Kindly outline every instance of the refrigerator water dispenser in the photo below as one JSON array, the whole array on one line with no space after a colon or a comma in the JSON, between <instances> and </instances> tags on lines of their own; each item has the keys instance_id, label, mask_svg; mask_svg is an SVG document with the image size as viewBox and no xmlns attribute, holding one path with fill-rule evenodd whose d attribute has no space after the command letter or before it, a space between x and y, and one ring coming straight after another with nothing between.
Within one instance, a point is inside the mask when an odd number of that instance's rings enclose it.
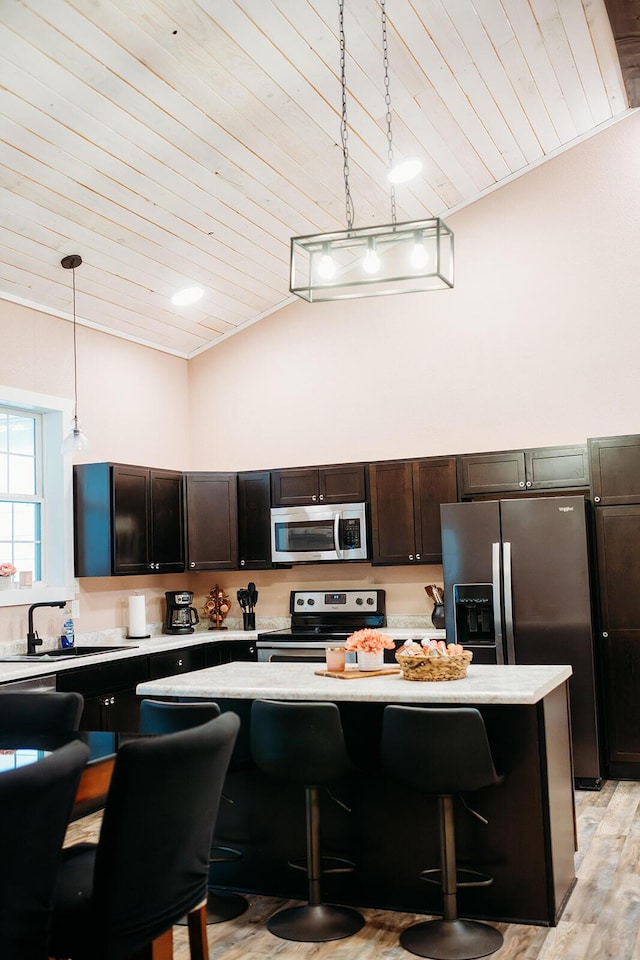
<instances>
[{"instance_id":1,"label":"refrigerator water dispenser","mask_svg":"<svg viewBox=\"0 0 640 960\"><path fill-rule=\"evenodd\" d=\"M493 587L491 583L481 584L455 584L453 590L455 618L456 642L464 645L482 643L496 643L494 620L493 601Z\"/></svg>"}]
</instances>

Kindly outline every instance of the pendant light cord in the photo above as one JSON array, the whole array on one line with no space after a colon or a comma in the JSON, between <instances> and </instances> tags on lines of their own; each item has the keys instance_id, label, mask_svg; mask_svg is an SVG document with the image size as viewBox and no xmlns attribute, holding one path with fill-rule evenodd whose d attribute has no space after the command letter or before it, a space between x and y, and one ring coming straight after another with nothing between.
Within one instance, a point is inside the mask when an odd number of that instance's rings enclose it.
<instances>
[{"instance_id":1,"label":"pendant light cord","mask_svg":"<svg viewBox=\"0 0 640 960\"><path fill-rule=\"evenodd\" d=\"M76 287L75 274L76 268L82 264L82 258L76 254L66 256L60 261L61 265L65 269L70 269L72 273L72 296L73 318L73 363L74 385L74 432L78 431L78 388L77 365L77 332L76 309Z\"/></svg>"},{"instance_id":2,"label":"pendant light cord","mask_svg":"<svg viewBox=\"0 0 640 960\"><path fill-rule=\"evenodd\" d=\"M73 346L74 368L74 425L77 429L78 411L78 392L77 369L77 350L76 327L76 296L75 267L72 270L72 287L73 293L72 297L73 309Z\"/></svg>"}]
</instances>

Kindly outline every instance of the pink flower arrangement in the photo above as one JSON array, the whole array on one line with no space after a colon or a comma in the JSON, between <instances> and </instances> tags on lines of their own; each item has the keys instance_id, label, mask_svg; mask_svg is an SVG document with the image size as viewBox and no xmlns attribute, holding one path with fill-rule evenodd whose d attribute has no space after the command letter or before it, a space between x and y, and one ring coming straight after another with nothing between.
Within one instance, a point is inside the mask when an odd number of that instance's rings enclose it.
<instances>
[{"instance_id":1,"label":"pink flower arrangement","mask_svg":"<svg viewBox=\"0 0 640 960\"><path fill-rule=\"evenodd\" d=\"M4 577L8 577L13 576L17 572L17 568L13 564L9 562L4 562L0 564L0 576Z\"/></svg>"},{"instance_id":2,"label":"pink flower arrangement","mask_svg":"<svg viewBox=\"0 0 640 960\"><path fill-rule=\"evenodd\" d=\"M346 639L345 646L345 650L350 651L360 651L368 653L377 653L385 649L395 649L395 644L392 638L375 629L367 628L355 632Z\"/></svg>"}]
</instances>

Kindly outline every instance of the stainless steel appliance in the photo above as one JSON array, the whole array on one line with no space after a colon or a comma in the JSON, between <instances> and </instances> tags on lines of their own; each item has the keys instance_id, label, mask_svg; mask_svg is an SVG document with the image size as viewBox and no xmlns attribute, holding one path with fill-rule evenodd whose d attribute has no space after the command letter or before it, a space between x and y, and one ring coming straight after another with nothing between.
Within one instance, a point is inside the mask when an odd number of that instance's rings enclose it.
<instances>
[{"instance_id":1,"label":"stainless steel appliance","mask_svg":"<svg viewBox=\"0 0 640 960\"><path fill-rule=\"evenodd\" d=\"M385 591L380 589L350 589L333 591L319 590L291 590L290 599L291 628L258 634L257 645L258 661L307 661L324 662L326 647L343 645L349 635L355 631L367 627L378 628L386 626L385 601ZM394 653L386 650L385 655Z\"/></svg>"},{"instance_id":2,"label":"stainless steel appliance","mask_svg":"<svg viewBox=\"0 0 640 960\"><path fill-rule=\"evenodd\" d=\"M366 507L365 503L325 504L271 508L271 539L272 561L288 563L363 560L367 560Z\"/></svg>"},{"instance_id":3,"label":"stainless steel appliance","mask_svg":"<svg viewBox=\"0 0 640 960\"><path fill-rule=\"evenodd\" d=\"M446 504L441 507L445 610L447 638L474 650L475 662L534 664L571 664L573 671L570 686L574 763L574 772L578 786L598 789L601 781L601 765L590 575L589 541L585 498L567 496Z\"/></svg>"},{"instance_id":4,"label":"stainless steel appliance","mask_svg":"<svg viewBox=\"0 0 640 960\"><path fill-rule=\"evenodd\" d=\"M193 634L195 624L199 623L199 617L196 609L192 606L193 592L185 590L165 592L166 604L166 616L164 630L164 634Z\"/></svg>"}]
</instances>

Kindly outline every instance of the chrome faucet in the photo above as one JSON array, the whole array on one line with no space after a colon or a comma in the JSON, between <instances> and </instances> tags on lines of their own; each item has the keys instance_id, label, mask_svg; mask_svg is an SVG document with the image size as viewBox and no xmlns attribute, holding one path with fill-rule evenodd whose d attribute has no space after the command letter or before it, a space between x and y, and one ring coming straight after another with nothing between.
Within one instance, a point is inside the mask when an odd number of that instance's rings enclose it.
<instances>
[{"instance_id":1,"label":"chrome faucet","mask_svg":"<svg viewBox=\"0 0 640 960\"><path fill-rule=\"evenodd\" d=\"M39 607L55 607L64 608L67 601L64 600L60 601L55 601L34 603L29 607L28 612L27 652L28 656L36 656L36 647L42 645L42 640L34 629L33 622L33 611Z\"/></svg>"}]
</instances>

